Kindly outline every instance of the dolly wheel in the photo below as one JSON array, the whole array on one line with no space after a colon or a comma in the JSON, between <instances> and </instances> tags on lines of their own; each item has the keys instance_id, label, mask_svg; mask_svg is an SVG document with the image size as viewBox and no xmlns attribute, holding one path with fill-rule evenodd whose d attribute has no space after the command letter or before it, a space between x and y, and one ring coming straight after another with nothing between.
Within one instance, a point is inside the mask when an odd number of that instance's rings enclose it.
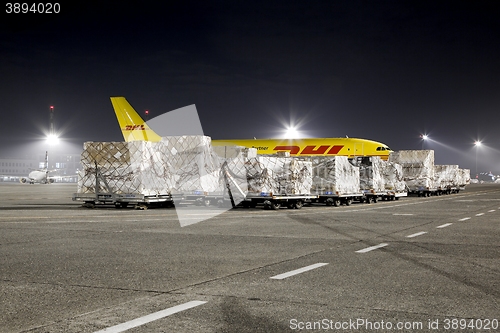
<instances>
[{"instance_id":1,"label":"dolly wheel","mask_svg":"<svg viewBox=\"0 0 500 333\"><path fill-rule=\"evenodd\" d=\"M271 208L274 210L278 210L281 206L281 204L280 203L275 201L276 202L271 202Z\"/></svg>"}]
</instances>

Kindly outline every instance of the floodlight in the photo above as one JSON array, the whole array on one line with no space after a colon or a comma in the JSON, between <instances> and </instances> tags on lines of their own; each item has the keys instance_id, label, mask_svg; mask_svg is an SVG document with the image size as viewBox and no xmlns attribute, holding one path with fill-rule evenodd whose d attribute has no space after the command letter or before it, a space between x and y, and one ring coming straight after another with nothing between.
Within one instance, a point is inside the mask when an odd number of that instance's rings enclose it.
<instances>
[{"instance_id":1,"label":"floodlight","mask_svg":"<svg viewBox=\"0 0 500 333\"><path fill-rule=\"evenodd\" d=\"M285 137L289 139L297 138L301 135L300 134L296 127L292 126L286 128Z\"/></svg>"},{"instance_id":2,"label":"floodlight","mask_svg":"<svg viewBox=\"0 0 500 333\"><path fill-rule=\"evenodd\" d=\"M57 135L55 134L51 134L47 135L47 136L46 140L48 144L53 145L57 144L59 141L59 139Z\"/></svg>"}]
</instances>

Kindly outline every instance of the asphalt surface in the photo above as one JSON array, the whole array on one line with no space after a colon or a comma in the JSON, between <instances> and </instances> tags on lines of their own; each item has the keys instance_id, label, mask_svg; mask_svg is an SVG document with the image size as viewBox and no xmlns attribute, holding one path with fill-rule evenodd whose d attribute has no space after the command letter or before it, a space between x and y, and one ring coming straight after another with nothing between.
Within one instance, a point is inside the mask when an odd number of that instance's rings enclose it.
<instances>
[{"instance_id":1,"label":"asphalt surface","mask_svg":"<svg viewBox=\"0 0 500 333\"><path fill-rule=\"evenodd\" d=\"M500 332L500 184L473 184L458 194L426 198L410 197L399 200L337 207L316 206L295 210L234 209L204 222L180 228L174 208L144 210L105 208L87 209L70 199L77 187L73 184L27 185L0 182L0 332L96 332L103 330L110 332L203 332ZM306 268L292 276L294 270Z\"/></svg>"}]
</instances>

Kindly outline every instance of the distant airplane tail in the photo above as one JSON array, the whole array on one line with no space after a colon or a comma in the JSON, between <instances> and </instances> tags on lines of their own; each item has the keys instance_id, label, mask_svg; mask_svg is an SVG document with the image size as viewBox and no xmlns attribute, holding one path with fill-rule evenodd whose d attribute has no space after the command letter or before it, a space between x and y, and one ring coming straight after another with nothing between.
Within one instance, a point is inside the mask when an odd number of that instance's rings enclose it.
<instances>
[{"instance_id":1,"label":"distant airplane tail","mask_svg":"<svg viewBox=\"0 0 500 333\"><path fill-rule=\"evenodd\" d=\"M110 97L111 101L125 141L127 142L132 141L160 141L161 137L153 131L133 108L124 97Z\"/></svg>"}]
</instances>

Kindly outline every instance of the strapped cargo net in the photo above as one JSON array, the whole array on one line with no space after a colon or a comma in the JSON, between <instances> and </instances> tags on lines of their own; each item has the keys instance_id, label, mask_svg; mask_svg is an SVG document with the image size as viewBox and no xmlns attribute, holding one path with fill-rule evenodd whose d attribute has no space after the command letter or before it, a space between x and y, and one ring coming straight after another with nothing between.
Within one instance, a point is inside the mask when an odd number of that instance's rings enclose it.
<instances>
[{"instance_id":1,"label":"strapped cargo net","mask_svg":"<svg viewBox=\"0 0 500 333\"><path fill-rule=\"evenodd\" d=\"M140 193L142 185L140 178L140 166L133 162L134 158L132 156L136 155L138 149L137 145L141 142L128 143L124 142L86 142L81 157L81 162L83 169L79 172L78 193L114 192L119 194L126 193ZM99 188L95 189L96 183L96 177L99 177Z\"/></svg>"},{"instance_id":2,"label":"strapped cargo net","mask_svg":"<svg viewBox=\"0 0 500 333\"><path fill-rule=\"evenodd\" d=\"M221 167L220 186L223 187L227 196L228 192L227 185L230 189L235 203L242 201L248 192L247 176L246 174L245 163L248 158L255 157L257 156L257 150L254 148L249 148L237 146L216 146L211 148L219 157Z\"/></svg>"},{"instance_id":3,"label":"strapped cargo net","mask_svg":"<svg viewBox=\"0 0 500 333\"><path fill-rule=\"evenodd\" d=\"M222 192L222 188L219 180L221 164L219 158L212 149L210 137L204 136L174 136L170 137L163 137L161 142L165 147L167 158L165 166L174 177L174 181L173 190L180 193L197 191L204 192Z\"/></svg>"},{"instance_id":4,"label":"strapped cargo net","mask_svg":"<svg viewBox=\"0 0 500 333\"><path fill-rule=\"evenodd\" d=\"M161 195L194 191L213 192L222 190L220 180L220 162L218 157L211 149L210 138L203 136L182 136L178 137L167 137L158 142L135 141L131 142L86 142L81 157L82 169L79 175L78 193L108 193L125 194L130 193L147 195ZM99 188L96 189L96 175L99 175Z\"/></svg>"}]
</instances>

